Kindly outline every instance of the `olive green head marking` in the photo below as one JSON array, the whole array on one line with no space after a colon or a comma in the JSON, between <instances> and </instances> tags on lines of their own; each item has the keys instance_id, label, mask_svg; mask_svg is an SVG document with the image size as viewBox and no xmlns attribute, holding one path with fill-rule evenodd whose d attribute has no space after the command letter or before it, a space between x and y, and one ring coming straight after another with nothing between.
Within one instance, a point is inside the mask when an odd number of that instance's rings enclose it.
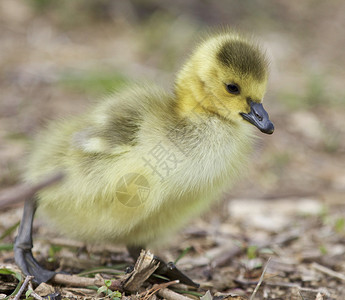
<instances>
[{"instance_id":1,"label":"olive green head marking","mask_svg":"<svg viewBox=\"0 0 345 300\"><path fill-rule=\"evenodd\" d=\"M229 40L223 44L217 54L217 59L225 66L233 69L236 73L241 75L242 77L247 76L251 76L256 80L260 82L264 80L267 76L268 70L268 63L267 59L258 46L251 44L241 40Z\"/></svg>"}]
</instances>

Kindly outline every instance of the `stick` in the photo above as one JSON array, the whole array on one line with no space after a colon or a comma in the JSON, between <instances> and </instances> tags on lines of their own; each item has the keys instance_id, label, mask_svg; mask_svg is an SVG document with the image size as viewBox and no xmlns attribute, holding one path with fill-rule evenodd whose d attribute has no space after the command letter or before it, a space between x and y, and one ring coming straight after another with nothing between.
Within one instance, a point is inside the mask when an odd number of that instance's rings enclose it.
<instances>
[{"instance_id":1,"label":"stick","mask_svg":"<svg viewBox=\"0 0 345 300\"><path fill-rule=\"evenodd\" d=\"M100 279L94 278L81 277L76 275L61 274L57 274L52 278L52 282L53 282L60 285L70 286L81 287L96 286L100 287L104 285L104 281ZM113 280L110 288L112 289L116 289L123 290L121 280Z\"/></svg>"},{"instance_id":2,"label":"stick","mask_svg":"<svg viewBox=\"0 0 345 300\"><path fill-rule=\"evenodd\" d=\"M158 267L159 263L155 260L154 255L149 252L151 251L145 251L143 250L140 255L135 265L134 269L131 273L126 275L122 279L113 280L111 284L110 289L114 290L134 292L138 291L142 285L153 273ZM92 286L96 286L100 287L104 285L104 281L102 279L82 277L74 275L61 274L57 274L51 279L54 283L67 286L85 287Z\"/></svg>"},{"instance_id":3,"label":"stick","mask_svg":"<svg viewBox=\"0 0 345 300\"><path fill-rule=\"evenodd\" d=\"M25 280L18 292L14 298L14 300L19 300L22 294L26 288L30 281L31 280L35 277L33 276L26 276Z\"/></svg>"},{"instance_id":4,"label":"stick","mask_svg":"<svg viewBox=\"0 0 345 300\"><path fill-rule=\"evenodd\" d=\"M332 277L334 277L340 280L345 281L345 275L328 268L324 266L314 262L312 265L313 268Z\"/></svg>"},{"instance_id":5,"label":"stick","mask_svg":"<svg viewBox=\"0 0 345 300\"><path fill-rule=\"evenodd\" d=\"M159 284L155 284L152 288L146 291L139 294L139 298L145 300L149 299L156 293L161 289L166 288L171 285L178 284L179 282L179 280L174 280L176 281L172 281L165 283Z\"/></svg>"},{"instance_id":6,"label":"stick","mask_svg":"<svg viewBox=\"0 0 345 300\"><path fill-rule=\"evenodd\" d=\"M158 291L158 295L163 298L169 300L191 300L191 298L184 296L173 291L167 288L163 288Z\"/></svg>"},{"instance_id":7,"label":"stick","mask_svg":"<svg viewBox=\"0 0 345 300\"><path fill-rule=\"evenodd\" d=\"M126 275L122 282L124 289L130 292L134 292L139 290L142 285L154 272L159 266L159 262L155 259L153 254L148 250L142 250L140 255L135 264L134 269L130 274Z\"/></svg>"},{"instance_id":8,"label":"stick","mask_svg":"<svg viewBox=\"0 0 345 300\"><path fill-rule=\"evenodd\" d=\"M17 185L13 187L7 189L3 191L0 195L0 210L8 206L19 203L23 201L28 198L32 197L35 193L42 189L60 181L63 179L64 175L62 172L59 172L47 177L41 181L36 184L32 185L26 183Z\"/></svg>"},{"instance_id":9,"label":"stick","mask_svg":"<svg viewBox=\"0 0 345 300\"><path fill-rule=\"evenodd\" d=\"M35 299L38 300L44 300L44 298L37 294L34 290L31 282L29 282L29 287L32 291L30 295L31 296Z\"/></svg>"},{"instance_id":10,"label":"stick","mask_svg":"<svg viewBox=\"0 0 345 300\"><path fill-rule=\"evenodd\" d=\"M253 300L254 299L256 294L259 289L262 282L263 282L264 276L266 272L271 259L271 258L270 256L266 264L260 277L259 281L256 286L254 290L252 296L251 294L250 300Z\"/></svg>"}]
</instances>

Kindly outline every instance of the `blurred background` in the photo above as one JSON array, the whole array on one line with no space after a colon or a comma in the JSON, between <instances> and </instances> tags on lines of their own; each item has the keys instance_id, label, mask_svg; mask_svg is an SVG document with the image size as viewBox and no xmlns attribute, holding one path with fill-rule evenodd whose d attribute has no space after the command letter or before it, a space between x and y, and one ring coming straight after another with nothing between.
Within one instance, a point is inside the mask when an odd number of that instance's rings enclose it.
<instances>
[{"instance_id":1,"label":"blurred background","mask_svg":"<svg viewBox=\"0 0 345 300\"><path fill-rule=\"evenodd\" d=\"M315 210L319 214L328 210L344 240L345 180L345 88L345 33L345 2L340 0L270 1L255 0L229 1L138 0L122 1L100 0L59 0L1 0L0 8L0 190L18 183L32 142L37 132L51 119L84 111L86 105L128 82L154 81L171 90L174 82L174 76L204 32L226 26L251 34L257 38L267 50L271 60L271 74L265 101L265 105L277 130L270 137L257 132L260 137L247 175L229 193L226 198L233 199L230 209L220 209L229 202L217 204L206 220L217 224L230 216L241 216L243 205L248 207L248 203L279 203L277 209L269 208L278 215L287 207L294 208L306 202L305 214ZM20 216L18 212L0 223L1 230L18 221ZM285 226L292 224L294 219L286 218ZM244 211L244 215L250 219L253 212ZM277 225L272 221L269 225L273 228Z\"/></svg>"}]
</instances>

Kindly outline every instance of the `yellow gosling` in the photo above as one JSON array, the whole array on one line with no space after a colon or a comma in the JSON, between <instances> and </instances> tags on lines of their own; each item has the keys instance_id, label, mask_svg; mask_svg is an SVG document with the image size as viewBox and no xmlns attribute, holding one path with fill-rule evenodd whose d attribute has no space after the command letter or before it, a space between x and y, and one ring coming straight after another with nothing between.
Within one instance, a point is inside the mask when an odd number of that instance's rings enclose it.
<instances>
[{"instance_id":1,"label":"yellow gosling","mask_svg":"<svg viewBox=\"0 0 345 300\"><path fill-rule=\"evenodd\" d=\"M63 234L88 242L106 242L123 243L129 247L144 246L161 241L171 233L177 230L193 217L206 210L213 201L219 198L245 168L251 149L254 125L265 133L272 134L274 127L262 105L268 76L268 61L257 44L234 33L221 33L202 42L177 75L174 93L170 94L156 86L130 85L100 102L83 115L52 123L36 142L25 177L27 181L34 182L55 171L63 171L65 177L62 182L38 193L35 202L52 225ZM25 264L21 263L21 255L17 253L16 262L25 270ZM20 237L16 249L23 248ZM22 231L28 226L23 220Z\"/></svg>"}]
</instances>

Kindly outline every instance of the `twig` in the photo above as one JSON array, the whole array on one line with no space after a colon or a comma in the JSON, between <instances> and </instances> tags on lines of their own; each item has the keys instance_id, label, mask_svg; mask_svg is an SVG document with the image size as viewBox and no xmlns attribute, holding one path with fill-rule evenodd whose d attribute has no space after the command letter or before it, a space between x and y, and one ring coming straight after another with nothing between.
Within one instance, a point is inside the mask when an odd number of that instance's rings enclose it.
<instances>
[{"instance_id":1,"label":"twig","mask_svg":"<svg viewBox=\"0 0 345 300\"><path fill-rule=\"evenodd\" d=\"M271 260L271 257L269 257L268 261L267 261L262 273L260 277L259 281L256 286L250 298L250 300L253 300L254 299L256 294L259 289L262 282L263 282L264 276L267 270L269 264Z\"/></svg>"},{"instance_id":2,"label":"twig","mask_svg":"<svg viewBox=\"0 0 345 300\"><path fill-rule=\"evenodd\" d=\"M179 280L174 280L176 281L172 281L165 283L159 284L155 284L152 288L146 291L139 294L140 300L142 296L142 299L145 300L150 299L153 295L161 289L166 288L171 285L180 283L179 282Z\"/></svg>"},{"instance_id":3,"label":"twig","mask_svg":"<svg viewBox=\"0 0 345 300\"><path fill-rule=\"evenodd\" d=\"M158 295L163 298L169 300L190 300L191 298L184 296L173 291L167 288L163 288L158 291Z\"/></svg>"},{"instance_id":4,"label":"twig","mask_svg":"<svg viewBox=\"0 0 345 300\"><path fill-rule=\"evenodd\" d=\"M155 259L153 254L148 250L142 250L140 255L134 267L134 270L130 274L126 275L122 281L122 285L124 289L130 292L134 292L139 290L142 285L154 272L159 266L159 262Z\"/></svg>"},{"instance_id":5,"label":"twig","mask_svg":"<svg viewBox=\"0 0 345 300\"><path fill-rule=\"evenodd\" d=\"M104 281L100 279L96 278L92 278L82 277L74 275L62 274L57 274L52 278L52 282L56 283L57 284L68 286L85 287L92 286L96 286L100 287L104 285ZM121 280L113 280L110 288L118 289L121 290L122 285Z\"/></svg>"},{"instance_id":6,"label":"twig","mask_svg":"<svg viewBox=\"0 0 345 300\"><path fill-rule=\"evenodd\" d=\"M19 300L22 294L26 288L30 281L31 280L35 277L33 276L26 276L26 277L23 284L22 285L18 292L14 298L14 300Z\"/></svg>"},{"instance_id":7,"label":"twig","mask_svg":"<svg viewBox=\"0 0 345 300\"><path fill-rule=\"evenodd\" d=\"M126 274L122 279L113 280L109 288L114 290L134 292L138 291L141 286L153 273L158 267L159 263L154 259L154 255L149 252L151 251L142 251L135 265L134 270L130 274ZM51 279L54 283L67 286L85 287L92 286L96 286L100 287L104 285L103 279L92 278L82 277L74 275L61 274L57 274Z\"/></svg>"},{"instance_id":8,"label":"twig","mask_svg":"<svg viewBox=\"0 0 345 300\"><path fill-rule=\"evenodd\" d=\"M315 269L332 277L336 278L340 280L345 281L345 275L328 268L324 266L314 262L311 266Z\"/></svg>"},{"instance_id":9,"label":"twig","mask_svg":"<svg viewBox=\"0 0 345 300\"><path fill-rule=\"evenodd\" d=\"M39 295L35 292L34 291L31 281L29 283L29 287L32 291L30 295L31 296L37 300L44 300L44 298Z\"/></svg>"},{"instance_id":10,"label":"twig","mask_svg":"<svg viewBox=\"0 0 345 300\"><path fill-rule=\"evenodd\" d=\"M62 172L59 172L47 177L41 181L36 184L31 185L26 183L24 184L19 184L13 187L7 189L3 191L0 195L0 210L8 206L16 204L21 202L28 198L32 197L35 193L42 189L60 181L63 179L64 175Z\"/></svg>"}]
</instances>

